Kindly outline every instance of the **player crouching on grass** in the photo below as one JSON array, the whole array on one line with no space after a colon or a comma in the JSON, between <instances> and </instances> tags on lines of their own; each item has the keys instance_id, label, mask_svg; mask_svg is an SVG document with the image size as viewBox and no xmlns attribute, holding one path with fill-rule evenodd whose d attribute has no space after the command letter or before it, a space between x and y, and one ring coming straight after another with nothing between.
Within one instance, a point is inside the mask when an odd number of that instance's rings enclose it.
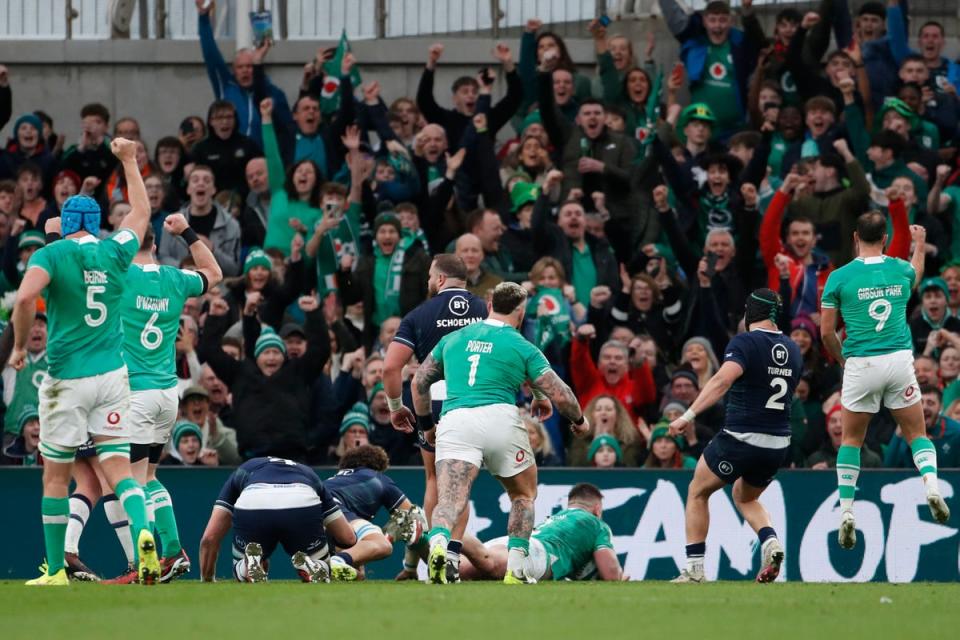
<instances>
[{"instance_id":1,"label":"player crouching on grass","mask_svg":"<svg viewBox=\"0 0 960 640\"><path fill-rule=\"evenodd\" d=\"M793 341L779 331L776 322L782 303L779 295L770 289L757 289L747 298L744 322L748 330L732 338L726 348L724 363L685 413L670 424L670 435L678 435L695 419L697 414L711 407L726 394L726 423L724 429L711 440L701 456L688 489L686 508L686 566L674 583L701 583L705 581L704 558L709 522L709 497L727 484L733 483L733 499L739 511L757 534L761 547L762 565L756 582L767 583L776 579L784 559L784 549L778 539L769 514L758 499L788 457L790 449L790 404L802 370L803 362L799 349Z\"/></svg>"},{"instance_id":2,"label":"player crouching on grass","mask_svg":"<svg viewBox=\"0 0 960 640\"><path fill-rule=\"evenodd\" d=\"M224 485L215 504L200 544L201 579L206 582L214 582L217 558L222 540L233 526L234 577L240 582L263 582L267 580L267 561L279 543L291 556L292 564L303 582L330 582L330 570L326 562L329 554L328 534L336 547L349 548L356 544L357 537L331 493L313 470L302 464L276 457L258 457L247 461L233 472Z\"/></svg>"},{"instance_id":3,"label":"player crouching on grass","mask_svg":"<svg viewBox=\"0 0 960 640\"><path fill-rule=\"evenodd\" d=\"M109 146L123 166L132 208L117 231L99 241L101 210L95 199L81 195L68 198L62 209L59 228L66 240L52 243L33 253L20 286L12 317L15 343L8 362L16 371L26 366L26 345L36 314L36 300L45 295L50 335L47 348L49 369L39 389L40 449L44 459L42 515L47 564L43 575L26 584L41 586L70 584L64 567L65 536L70 512L68 491L77 448L92 437L105 479L118 498L132 527L140 582L153 585L160 577L160 564L153 536L148 526L144 491L131 475L129 407L130 393L127 369L123 359L123 336L120 309L127 271L140 246L152 212L136 159L136 143L116 137Z\"/></svg>"},{"instance_id":4,"label":"player crouching on grass","mask_svg":"<svg viewBox=\"0 0 960 640\"><path fill-rule=\"evenodd\" d=\"M419 542L426 522L423 510L411 502L393 481L384 473L389 466L389 459L385 450L379 446L363 445L345 453L339 463L339 472L324 483L343 512L356 534L357 542L354 546L342 550L330 558L331 576L336 581L350 581L362 576L362 567L368 563L389 557L393 551L393 542L397 540L415 544ZM385 531L371 522L381 506L391 514Z\"/></svg>"},{"instance_id":5,"label":"player crouching on grass","mask_svg":"<svg viewBox=\"0 0 960 640\"><path fill-rule=\"evenodd\" d=\"M595 576L604 581L618 581L628 579L623 573L612 543L612 533L608 525L602 521L602 492L590 483L578 483L569 491L567 508L549 517L532 532L530 539L529 553L524 561L523 574L534 580L590 579ZM504 544L492 544L488 547L471 536L467 536L463 548L467 561L460 564L461 579L503 579L506 573L508 550Z\"/></svg>"}]
</instances>

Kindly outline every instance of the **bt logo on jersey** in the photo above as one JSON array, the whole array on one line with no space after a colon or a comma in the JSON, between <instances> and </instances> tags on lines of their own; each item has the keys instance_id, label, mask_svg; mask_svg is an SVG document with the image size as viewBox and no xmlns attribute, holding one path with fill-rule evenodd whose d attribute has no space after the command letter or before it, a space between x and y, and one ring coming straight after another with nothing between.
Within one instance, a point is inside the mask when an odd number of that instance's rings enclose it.
<instances>
[{"instance_id":1,"label":"bt logo on jersey","mask_svg":"<svg viewBox=\"0 0 960 640\"><path fill-rule=\"evenodd\" d=\"M464 316L469 310L469 301L464 296L458 295L450 298L448 305L449 311L456 316Z\"/></svg>"},{"instance_id":2,"label":"bt logo on jersey","mask_svg":"<svg viewBox=\"0 0 960 640\"><path fill-rule=\"evenodd\" d=\"M771 353L774 363L779 366L782 366L787 363L789 357L789 353L785 345L781 344L777 344L773 346Z\"/></svg>"}]
</instances>

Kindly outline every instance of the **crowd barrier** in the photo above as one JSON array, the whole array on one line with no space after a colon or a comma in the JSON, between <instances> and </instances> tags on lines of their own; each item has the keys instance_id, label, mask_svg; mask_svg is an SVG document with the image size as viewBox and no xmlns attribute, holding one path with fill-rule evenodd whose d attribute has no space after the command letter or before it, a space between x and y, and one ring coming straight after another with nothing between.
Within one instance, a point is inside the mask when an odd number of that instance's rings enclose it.
<instances>
[{"instance_id":1,"label":"crowd barrier","mask_svg":"<svg viewBox=\"0 0 960 640\"><path fill-rule=\"evenodd\" d=\"M936 524L929 515L920 478L914 471L863 471L855 505L859 535L857 549L843 552L835 538L839 520L835 472L782 471L762 498L787 549L787 561L780 580L821 582L864 581L956 581L960 575L960 540L957 536L960 508L951 498L960 480L960 471L941 472L941 492L954 508L954 519L946 525ZM627 574L634 580L673 578L684 563L684 502L691 471L660 472L637 470L556 470L541 470L536 515L538 521L563 506L569 489L577 482L592 482L604 490L604 518L613 531L616 550ZM41 478L39 469L0 468L0 579L33 577L44 554L40 514ZM753 579L761 562L755 536L736 511L728 491L714 495L710 504L712 526L707 540L706 573L710 580ZM191 578L199 576L198 544L216 496L232 470L228 468L161 469L159 476L172 494L183 543L194 563ZM485 540L505 535L509 500L497 482L482 472L471 495L469 531ZM125 566L119 544L98 505L91 518L81 543L81 556L92 568L106 576L117 575ZM423 470L403 467L388 473L415 503L422 500ZM398 545L393 557L367 567L369 579L391 579L401 568L402 548ZM272 578L294 578L293 572L281 549L274 556L270 572ZM223 579L230 575L229 539L222 550L217 574ZM336 471L323 467L317 471L323 479Z\"/></svg>"}]
</instances>

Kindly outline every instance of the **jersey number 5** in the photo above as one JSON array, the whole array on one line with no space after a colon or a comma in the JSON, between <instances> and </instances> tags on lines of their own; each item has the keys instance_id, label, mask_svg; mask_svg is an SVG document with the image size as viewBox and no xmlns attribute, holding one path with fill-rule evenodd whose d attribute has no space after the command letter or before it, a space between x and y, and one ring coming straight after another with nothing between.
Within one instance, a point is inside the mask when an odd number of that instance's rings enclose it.
<instances>
[{"instance_id":1,"label":"jersey number 5","mask_svg":"<svg viewBox=\"0 0 960 640\"><path fill-rule=\"evenodd\" d=\"M784 378L776 377L771 380L770 387L774 388L775 390L766 403L765 408L777 410L784 410L785 404L781 400L786 395L788 387L787 382Z\"/></svg>"},{"instance_id":2,"label":"jersey number 5","mask_svg":"<svg viewBox=\"0 0 960 640\"><path fill-rule=\"evenodd\" d=\"M95 295L104 293L107 288L103 286L94 285L87 287L86 300L86 305L89 310L97 314L90 313L84 314L84 320L87 325L91 327L97 327L103 324L107 317L107 308L105 304L96 300Z\"/></svg>"}]
</instances>

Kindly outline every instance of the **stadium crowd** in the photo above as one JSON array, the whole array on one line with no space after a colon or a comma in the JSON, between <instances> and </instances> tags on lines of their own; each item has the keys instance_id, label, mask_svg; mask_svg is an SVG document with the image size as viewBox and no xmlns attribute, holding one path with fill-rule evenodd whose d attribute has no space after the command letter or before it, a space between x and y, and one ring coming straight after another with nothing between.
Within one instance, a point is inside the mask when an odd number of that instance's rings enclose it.
<instances>
[{"instance_id":1,"label":"stadium crowd","mask_svg":"<svg viewBox=\"0 0 960 640\"><path fill-rule=\"evenodd\" d=\"M556 372L574 386L591 426L590 438L575 441L558 418L525 421L540 466L689 468L725 422L721 405L701 414L681 437L670 437L666 424L684 413L722 361L726 342L740 330L746 294L763 285L779 291L786 302L777 323L800 347L806 367L792 403L792 466L833 468L840 443L839 366L828 357L819 338L819 303L827 275L853 258L852 229L859 214L876 208L889 216L889 254L907 259L912 247L908 223L927 228L926 272L910 314L924 413L941 468L960 466L960 167L957 160L960 64L944 56L944 26L909 22L907 0L868 1L822 0L817 12L779 11L773 32L765 34L749 0L734 14L726 2L712 1L700 13L686 14L675 0L659 0L664 21L680 44L680 61L671 69L656 68L652 37L641 52L611 24L591 23L597 58L593 74L574 65L562 38L532 18L516 46L499 43L492 52L497 68L435 88L443 45L430 46L416 96L382 96L375 78L359 83L358 60L342 49L321 50L304 68L301 87L277 87L269 78L269 42L226 63L214 41L209 6L198 0L200 44L215 98L205 115L186 115L177 131L137 150L162 263L190 268L187 243L163 230L165 216L180 211L218 260L226 280L184 308L177 346L181 414L165 464L230 465L265 454L316 464L334 463L347 451L367 442L384 447L392 465L420 464L415 436L392 429L383 382L383 357L404 316L425 299L432 256L452 252L462 260L467 290L482 296L503 280L521 283L531 294L523 334L546 353ZM0 152L0 291L15 292L31 254L45 243L44 226L69 196L85 192L102 202L105 230L114 230L128 210L124 179L108 146L112 135L140 141L139 114L117 118L99 103L82 106L80 140L68 146L44 111L10 114L17 76L0 65L0 127L10 139ZM29 339L27 367L3 370L4 464L38 464L37 384L46 368L46 318L38 313ZM871 426L862 466L910 467L912 454L885 411ZM13 339L9 324L0 339L4 363ZM413 364L404 369L404 400L409 403ZM497 83L505 85L502 99L491 98Z\"/></svg>"}]
</instances>

